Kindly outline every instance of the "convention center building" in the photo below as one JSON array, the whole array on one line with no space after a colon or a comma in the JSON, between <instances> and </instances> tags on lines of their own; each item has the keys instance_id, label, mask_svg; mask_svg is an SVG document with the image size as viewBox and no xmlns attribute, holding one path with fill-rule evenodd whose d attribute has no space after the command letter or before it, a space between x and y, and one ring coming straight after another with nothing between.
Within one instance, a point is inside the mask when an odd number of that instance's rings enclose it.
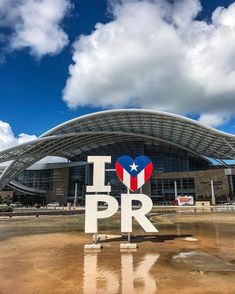
<instances>
[{"instance_id":1,"label":"convention center building","mask_svg":"<svg viewBox=\"0 0 235 294\"><path fill-rule=\"evenodd\" d=\"M195 200L210 200L213 193L217 203L223 203L234 198L235 186L235 173L232 165L228 165L227 161L235 159L235 135L226 133L204 125L194 120L181 116L169 113L138 109L125 109L98 112L82 116L63 123L48 131L36 139L0 152L0 163L11 162L6 168L2 168L0 178L0 196L2 200L7 198L31 204L38 203L45 204L56 200L62 205L75 201L80 205L84 205L86 190L86 185L92 185L92 164L87 163L87 155L112 156L112 163L106 165L106 182L111 185L111 193L119 202L121 193L126 193L126 188L119 180L115 171L115 163L117 158L122 155L128 155L134 158L140 155L147 155L152 161L155 168L150 180L143 187L140 191L150 196L155 204L168 204L179 195L192 195ZM53 163L36 163L47 156L55 156L64 158L68 161Z\"/></svg>"}]
</instances>

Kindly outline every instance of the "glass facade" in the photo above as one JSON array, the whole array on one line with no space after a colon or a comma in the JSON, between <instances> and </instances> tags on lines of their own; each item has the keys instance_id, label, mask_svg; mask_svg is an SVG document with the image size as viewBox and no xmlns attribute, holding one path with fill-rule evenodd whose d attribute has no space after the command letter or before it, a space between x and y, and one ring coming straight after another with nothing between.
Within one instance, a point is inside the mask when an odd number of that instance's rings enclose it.
<instances>
[{"instance_id":1,"label":"glass facade","mask_svg":"<svg viewBox=\"0 0 235 294\"><path fill-rule=\"evenodd\" d=\"M185 151L175 147L166 144L149 141L134 141L123 142L119 142L112 145L104 146L101 148L90 150L75 158L72 160L86 161L87 155L105 156L109 155L112 156L112 163L106 166L107 171L106 174L106 184L111 185L111 195L115 197L120 201L120 195L127 192L126 188L120 181L117 176L114 168L117 157L125 154L134 158L140 155L146 155L153 161L155 174L167 172L176 172L193 171L207 169L210 164L205 160L201 158L197 158ZM151 185L151 194L155 199L169 201L174 200L175 196L174 179L168 179L166 180L152 180ZM93 184L88 180L92 178L92 169L91 165L87 165L86 170L87 168L86 174L90 176L85 176L85 172L78 168L70 169L69 194L74 196L74 179L78 177L82 177L82 182L88 184ZM176 179L178 195L195 195L194 178L185 178L183 179ZM79 183L79 195L85 195L85 188L83 189Z\"/></svg>"},{"instance_id":2,"label":"glass facade","mask_svg":"<svg viewBox=\"0 0 235 294\"><path fill-rule=\"evenodd\" d=\"M120 195L127 192L126 187L120 181L117 176L114 168L117 157L125 154L134 158L140 155L146 155L151 159L154 165L154 171L157 178L159 174L169 172L183 172L209 169L210 163L203 159L195 156L181 149L162 143L150 141L141 141L133 139L132 141L119 142L111 145L105 145L99 148L92 149L85 151L80 155L73 158L73 161L86 161L88 155L105 156L110 155L112 158L112 163L106 165L106 175L105 180L107 184L111 185L111 195L115 197L120 203ZM176 181L178 195L195 195L195 186L193 178L176 178L178 179L152 179L149 185L149 192L153 198L154 202L163 201L170 201L175 199L175 185L174 181ZM69 167L68 184L67 197L67 201L73 203L75 194L75 185L77 188L77 203L84 206L85 202L86 186L92 184L93 174L93 168L91 164L78 165L80 166ZM49 191L52 189L54 178L52 168L45 170L27 170L22 173L15 179L20 183L29 187Z\"/></svg>"},{"instance_id":3,"label":"glass facade","mask_svg":"<svg viewBox=\"0 0 235 294\"><path fill-rule=\"evenodd\" d=\"M86 161L88 155L103 156L111 155L113 163L105 165L107 170L105 180L107 184L111 185L111 195L115 197L120 201L120 195L127 192L126 188L119 180L114 169L116 160L120 156L125 154L134 158L140 155L146 155L153 161L155 173L192 171L205 169L208 168L209 164L206 160L196 157L181 149L162 143L150 141L134 141L120 142L98 148L92 149L78 156L73 158L73 161ZM68 201L70 202L74 201L75 189L75 183L77 183L77 195L78 203L84 204L85 192L85 185L91 185L93 176L92 174L93 170L92 165L83 166L73 167L69 169L69 178ZM174 184L174 180L163 180L165 181L156 180L152 180L151 186L151 190L153 197L167 200L173 200L175 195ZM177 183L178 194L183 195L188 194L195 195L194 181L191 179L176 179Z\"/></svg>"},{"instance_id":4,"label":"glass facade","mask_svg":"<svg viewBox=\"0 0 235 294\"><path fill-rule=\"evenodd\" d=\"M51 190L52 180L52 170L50 169L46 169L44 170L26 170L19 174L15 179L19 183L29 187L32 188L44 190L46 191Z\"/></svg>"},{"instance_id":5,"label":"glass facade","mask_svg":"<svg viewBox=\"0 0 235 294\"><path fill-rule=\"evenodd\" d=\"M128 155L134 158L140 155L145 155L149 157L152 161L154 165L154 169L157 173L168 172L174 172L193 171L207 169L211 164L204 159L199 158L183 150L166 144L149 141L129 141L125 142L120 142L106 146L89 150L90 151L84 152L78 156L73 158L73 161L86 161L88 155L105 156L109 155L112 156L112 164L109 168L113 168L117 158L122 155Z\"/></svg>"},{"instance_id":6,"label":"glass facade","mask_svg":"<svg viewBox=\"0 0 235 294\"><path fill-rule=\"evenodd\" d=\"M155 201L153 202L172 201L175 199L175 192L177 192L177 195L183 196L186 195L190 195L195 196L195 187L194 178L178 178L174 179L170 178L172 179L152 179L151 182L151 195Z\"/></svg>"},{"instance_id":7,"label":"glass facade","mask_svg":"<svg viewBox=\"0 0 235 294\"><path fill-rule=\"evenodd\" d=\"M69 170L68 189L68 194L67 201L71 203L74 201L75 191L75 185L77 185L77 202L82 205L84 204L85 192L86 185L89 184L89 167L88 165L84 165L82 166L70 167Z\"/></svg>"}]
</instances>

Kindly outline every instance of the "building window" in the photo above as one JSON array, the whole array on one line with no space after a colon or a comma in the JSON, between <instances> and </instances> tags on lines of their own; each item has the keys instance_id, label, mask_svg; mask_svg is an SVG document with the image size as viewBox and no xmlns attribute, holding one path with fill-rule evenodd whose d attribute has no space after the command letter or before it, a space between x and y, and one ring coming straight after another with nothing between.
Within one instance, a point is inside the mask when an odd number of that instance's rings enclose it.
<instances>
[{"instance_id":1,"label":"building window","mask_svg":"<svg viewBox=\"0 0 235 294\"><path fill-rule=\"evenodd\" d=\"M151 182L151 196L158 200L159 202L164 201L171 201L175 199L175 183L176 181L177 189L177 195L190 195L195 196L195 187L194 178L178 178L176 179L152 179Z\"/></svg>"}]
</instances>

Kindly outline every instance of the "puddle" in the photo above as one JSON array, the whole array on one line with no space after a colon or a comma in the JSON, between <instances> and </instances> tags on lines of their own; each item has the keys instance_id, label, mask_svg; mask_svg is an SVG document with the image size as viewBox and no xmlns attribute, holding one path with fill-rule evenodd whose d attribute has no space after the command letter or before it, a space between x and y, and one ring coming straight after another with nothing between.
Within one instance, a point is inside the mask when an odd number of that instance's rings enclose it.
<instances>
[{"instance_id":1,"label":"puddle","mask_svg":"<svg viewBox=\"0 0 235 294\"><path fill-rule=\"evenodd\" d=\"M97 293L148 293L158 293L162 294L179 293L185 294L192 293L203 294L207 293L220 294L235 294L235 225L234 218L230 215L217 214L214 218L216 222L212 223L213 216L210 217L210 224L203 221L204 216L197 219L193 215L191 221L183 215L182 219L171 217L169 223L157 225L160 233L156 235L146 235L136 226L130 240L137 243L138 249L134 252L128 251L120 252L120 244L123 240L120 235L119 225L115 219L101 224L101 229L103 249L98 252L84 252L84 245L92 241L92 235L87 235L82 232L83 221L80 216L66 217L41 217L37 219L0 219L0 270L1 294L59 294L82 293L88 294ZM188 242L184 238L195 238L198 242Z\"/></svg>"},{"instance_id":2,"label":"puddle","mask_svg":"<svg viewBox=\"0 0 235 294\"><path fill-rule=\"evenodd\" d=\"M203 252L197 251L193 251L189 252L181 252L181 253L174 256L173 256L172 260L173 264L183 268L188 268L191 270L197 271L199 270L204 271L225 272L229 271L234 272L235 272L235 265L231 262L226 262L220 258L211 254Z\"/></svg>"}]
</instances>

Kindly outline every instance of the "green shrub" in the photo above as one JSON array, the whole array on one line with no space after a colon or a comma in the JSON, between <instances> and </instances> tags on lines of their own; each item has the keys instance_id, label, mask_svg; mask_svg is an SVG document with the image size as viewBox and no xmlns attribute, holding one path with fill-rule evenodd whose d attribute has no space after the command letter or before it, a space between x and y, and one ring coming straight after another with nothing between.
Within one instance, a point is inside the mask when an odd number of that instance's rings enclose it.
<instances>
[{"instance_id":1,"label":"green shrub","mask_svg":"<svg viewBox=\"0 0 235 294\"><path fill-rule=\"evenodd\" d=\"M3 204L0 204L0 213L3 212L12 212L13 210L13 208Z\"/></svg>"}]
</instances>

